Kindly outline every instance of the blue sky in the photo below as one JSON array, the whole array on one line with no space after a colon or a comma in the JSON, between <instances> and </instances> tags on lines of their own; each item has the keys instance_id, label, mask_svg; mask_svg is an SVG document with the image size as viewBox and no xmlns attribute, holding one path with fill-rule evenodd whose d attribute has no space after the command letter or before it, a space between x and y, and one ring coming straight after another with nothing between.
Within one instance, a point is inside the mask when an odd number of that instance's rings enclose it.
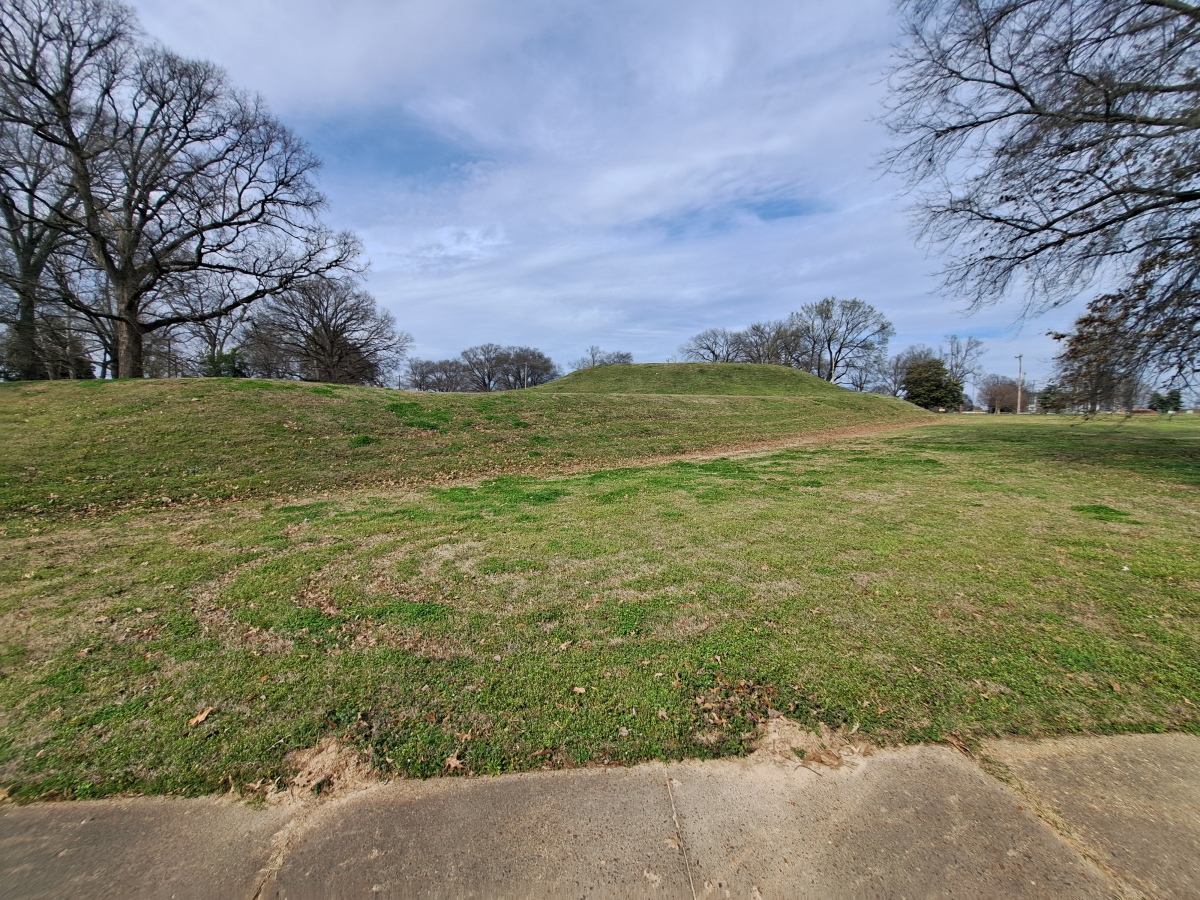
<instances>
[{"instance_id":1,"label":"blue sky","mask_svg":"<svg viewBox=\"0 0 1200 900\"><path fill-rule=\"evenodd\" d=\"M949 332L985 339L987 370L1015 375L1018 352L1034 379L1047 374L1055 347L1044 332L1068 325L1078 309L1061 310L1019 326L1016 300L969 316L951 299L936 293L938 260L916 247L899 184L876 166L888 139L878 119L896 23L885 0L718 2L711 0L600 0L580 4L533 0L343 0L337 5L311 0L135 0L145 30L180 53L208 58L227 68L235 85L262 94L279 117L306 139L326 162L320 182L331 203L327 219L362 236L372 265L367 287L416 339L416 355L440 358L482 341L536 345L564 364L592 344L633 353L637 361L666 361L692 333L777 318L823 296L858 297L883 310L898 328L892 351L917 342L935 345Z\"/></svg>"}]
</instances>

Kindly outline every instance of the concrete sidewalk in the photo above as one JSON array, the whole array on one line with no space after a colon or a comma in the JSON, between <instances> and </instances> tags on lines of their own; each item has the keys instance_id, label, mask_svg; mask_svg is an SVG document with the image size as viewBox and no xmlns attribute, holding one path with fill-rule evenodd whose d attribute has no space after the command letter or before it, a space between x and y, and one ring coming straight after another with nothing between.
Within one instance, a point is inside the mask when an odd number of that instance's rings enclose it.
<instances>
[{"instance_id":1,"label":"concrete sidewalk","mask_svg":"<svg viewBox=\"0 0 1200 900\"><path fill-rule=\"evenodd\" d=\"M255 810L226 799L185 800L143 799L0 807L0 897L640 897L1200 897L1200 737L1160 735L988 744L979 763L945 747L919 746L861 756L848 747L841 768L801 765L794 754L763 750L749 759L379 784L324 801L289 802Z\"/></svg>"}]
</instances>

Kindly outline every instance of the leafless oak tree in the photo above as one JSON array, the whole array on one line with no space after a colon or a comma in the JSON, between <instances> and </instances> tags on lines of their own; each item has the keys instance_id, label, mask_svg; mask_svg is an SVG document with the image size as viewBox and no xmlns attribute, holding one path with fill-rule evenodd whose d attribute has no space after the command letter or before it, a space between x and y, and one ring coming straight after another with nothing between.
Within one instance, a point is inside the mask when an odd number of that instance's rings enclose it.
<instances>
[{"instance_id":1,"label":"leafless oak tree","mask_svg":"<svg viewBox=\"0 0 1200 900\"><path fill-rule=\"evenodd\" d=\"M694 361L731 362L782 365L807 371L828 381L844 383L863 391L874 382L885 365L888 342L894 333L893 325L871 305L856 299L827 298L816 303L806 304L785 319L754 323L742 330L710 329L694 336L680 348L685 357Z\"/></svg>"},{"instance_id":2,"label":"leafless oak tree","mask_svg":"<svg viewBox=\"0 0 1200 900\"><path fill-rule=\"evenodd\" d=\"M45 304L50 291L46 276L53 255L67 238L62 229L64 213L73 204L74 192L58 154L49 146L36 138L28 128L0 120L0 281L15 301L13 310L2 318L13 330L13 357L10 361L19 378L26 380L40 377L41 362L38 355L37 323L39 307Z\"/></svg>"},{"instance_id":3,"label":"leafless oak tree","mask_svg":"<svg viewBox=\"0 0 1200 900\"><path fill-rule=\"evenodd\" d=\"M858 299L826 298L816 303L806 304L788 318L788 323L811 349L812 373L827 381L841 382L854 369L871 365L875 358L886 354L888 343L896 331L891 323L874 307Z\"/></svg>"},{"instance_id":4,"label":"leafless oak tree","mask_svg":"<svg viewBox=\"0 0 1200 900\"><path fill-rule=\"evenodd\" d=\"M679 348L680 355L687 361L721 363L738 361L739 353L737 333L725 328L709 328L692 337Z\"/></svg>"},{"instance_id":5,"label":"leafless oak tree","mask_svg":"<svg viewBox=\"0 0 1200 900\"><path fill-rule=\"evenodd\" d=\"M0 6L0 212L4 218L0 235L0 283L11 292L16 302L13 317L15 368L20 378L39 378L36 325L40 307L57 299L46 277L54 255L71 236L66 233L66 213L75 209L77 199L66 153L59 143L45 141L41 130L53 115L52 106L71 103L70 113L79 122L101 120L101 98L115 82L114 71L122 65L133 44L136 26L129 8L104 0L5 0Z\"/></svg>"},{"instance_id":6,"label":"leafless oak tree","mask_svg":"<svg viewBox=\"0 0 1200 900\"><path fill-rule=\"evenodd\" d=\"M397 330L390 314L378 310L373 297L350 278L311 278L265 300L252 314L242 342L254 373L267 377L291 377L320 382L383 385L391 382L391 374L397 369L412 343L412 336Z\"/></svg>"},{"instance_id":7,"label":"leafless oak tree","mask_svg":"<svg viewBox=\"0 0 1200 900\"><path fill-rule=\"evenodd\" d=\"M165 294L172 283L193 272L227 279L229 302L199 315L213 319L262 298L277 295L306 280L351 267L360 247L350 234L332 234L316 217L325 202L312 181L320 162L254 98L233 90L218 67L136 42L130 11L121 4L99 0L5 0L0 43L0 122L25 128L63 157L73 197L61 227L82 239L88 262L104 273L111 290L112 308L79 310L112 321L116 340L116 375L141 377L145 334L197 319L197 313L172 308Z\"/></svg>"},{"instance_id":8,"label":"leafless oak tree","mask_svg":"<svg viewBox=\"0 0 1200 900\"><path fill-rule=\"evenodd\" d=\"M461 359L430 360L412 359L408 362L404 378L406 386L411 390L439 392L464 392L469 390L465 369Z\"/></svg>"},{"instance_id":9,"label":"leafless oak tree","mask_svg":"<svg viewBox=\"0 0 1200 900\"><path fill-rule=\"evenodd\" d=\"M790 319L754 323L733 335L733 345L737 361L758 364L768 364L807 368L810 357L809 347Z\"/></svg>"},{"instance_id":10,"label":"leafless oak tree","mask_svg":"<svg viewBox=\"0 0 1200 900\"><path fill-rule=\"evenodd\" d=\"M980 374L979 364L984 350L984 344L980 339L973 337L961 338L954 334L945 336L946 345L939 349L939 357L943 360L950 378L959 383L965 383L969 378Z\"/></svg>"},{"instance_id":11,"label":"leafless oak tree","mask_svg":"<svg viewBox=\"0 0 1200 900\"><path fill-rule=\"evenodd\" d=\"M1011 377L995 374L989 374L982 377L979 384L978 399L979 404L987 410L994 413L1007 412L1016 412L1019 394L1017 381ZM1026 406L1032 396L1032 392L1027 392L1021 398L1022 406Z\"/></svg>"},{"instance_id":12,"label":"leafless oak tree","mask_svg":"<svg viewBox=\"0 0 1200 900\"><path fill-rule=\"evenodd\" d=\"M1184 0L900 0L906 38L891 79L890 127L899 142L888 162L917 189L922 238L948 253L943 286L977 306L995 301L1013 289L1025 289L1027 313L1066 303L1101 277L1125 283L1123 319L1140 342L1133 355L1150 353L1174 363L1179 374L1195 373L1200 346L1200 5Z\"/></svg>"},{"instance_id":13,"label":"leafless oak tree","mask_svg":"<svg viewBox=\"0 0 1200 900\"><path fill-rule=\"evenodd\" d=\"M561 376L561 370L545 353L533 347L519 346L505 347L501 358L497 384L498 389L509 390L528 388L549 382Z\"/></svg>"},{"instance_id":14,"label":"leafless oak tree","mask_svg":"<svg viewBox=\"0 0 1200 900\"><path fill-rule=\"evenodd\" d=\"M404 379L410 389L423 391L484 392L513 390L537 386L561 377L561 369L543 352L535 348L522 346L502 346L493 342L468 348L457 358L444 360L410 360Z\"/></svg>"},{"instance_id":15,"label":"leafless oak tree","mask_svg":"<svg viewBox=\"0 0 1200 900\"><path fill-rule=\"evenodd\" d=\"M573 371L594 366L607 365L630 364L634 361L632 353L621 351L605 351L597 345L590 345L583 357L570 362L569 367Z\"/></svg>"},{"instance_id":16,"label":"leafless oak tree","mask_svg":"<svg viewBox=\"0 0 1200 900\"><path fill-rule=\"evenodd\" d=\"M469 391L489 392L501 389L500 384L501 374L504 362L505 347L494 343L487 343L464 349L460 357Z\"/></svg>"}]
</instances>

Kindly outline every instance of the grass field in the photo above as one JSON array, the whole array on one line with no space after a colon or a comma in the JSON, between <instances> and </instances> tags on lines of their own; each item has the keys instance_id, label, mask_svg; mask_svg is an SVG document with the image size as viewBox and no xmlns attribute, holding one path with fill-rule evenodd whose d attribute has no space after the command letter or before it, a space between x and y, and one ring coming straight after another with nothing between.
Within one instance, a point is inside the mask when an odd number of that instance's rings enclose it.
<instances>
[{"instance_id":1,"label":"grass field","mask_svg":"<svg viewBox=\"0 0 1200 900\"><path fill-rule=\"evenodd\" d=\"M335 489L337 474L313 473L329 496L123 510L117 506L68 522L28 508L37 480L18 485L0 576L0 779L18 799L88 797L124 791L199 793L237 788L250 793L288 775L285 755L332 733L362 750L383 773L438 775L452 756L473 773L744 753L758 723L776 710L807 724L853 725L880 742L1066 733L1200 729L1200 424L1182 417L1124 422L954 416L931 426L748 456L614 467L618 444L592 470L565 475L526 473L442 486L431 476L425 485ZM431 409L461 409L486 397L420 398ZM563 429L561 439L584 455L596 432ZM765 433L772 433L760 398L742 397ZM683 407L634 405L628 417ZM283 394L242 389L255 404Z\"/></svg>"}]
</instances>

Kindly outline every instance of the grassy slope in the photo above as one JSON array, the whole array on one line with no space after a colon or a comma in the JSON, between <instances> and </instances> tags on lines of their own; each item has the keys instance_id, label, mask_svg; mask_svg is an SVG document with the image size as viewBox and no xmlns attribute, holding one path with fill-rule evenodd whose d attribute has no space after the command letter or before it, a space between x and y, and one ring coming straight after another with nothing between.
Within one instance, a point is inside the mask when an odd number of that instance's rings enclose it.
<instances>
[{"instance_id":1,"label":"grassy slope","mask_svg":"<svg viewBox=\"0 0 1200 900\"><path fill-rule=\"evenodd\" d=\"M569 392L685 395L798 396L833 398L845 393L843 389L828 383L810 374L782 366L735 363L675 363L671 364L642 364L593 367L577 371L557 380L533 389L538 392L559 393ZM885 400L898 405L901 401Z\"/></svg>"},{"instance_id":2,"label":"grassy slope","mask_svg":"<svg viewBox=\"0 0 1200 900\"><path fill-rule=\"evenodd\" d=\"M0 386L0 427L6 451L0 459L0 519L22 529L47 520L138 507L300 495L372 485L424 485L439 481L524 472L548 473L624 464L633 460L787 439L834 429L926 421L929 415L901 401L850 392L777 367L737 366L738 379L765 396L649 395L630 396L525 391L491 394L430 395L376 389L248 380L180 380L132 382L65 382ZM624 370L668 371L673 388L708 387L711 382L693 367L627 366Z\"/></svg>"},{"instance_id":3,"label":"grassy slope","mask_svg":"<svg viewBox=\"0 0 1200 900\"><path fill-rule=\"evenodd\" d=\"M964 416L927 428L744 459L605 470L553 480L519 476L392 497L349 494L301 504L267 501L96 518L7 542L0 572L0 780L20 796L88 797L120 790L202 792L286 777L285 753L332 731L362 749L386 772L434 775L453 752L474 772L741 752L757 720L777 708L805 723L854 724L880 741L1169 729L1200 731L1200 422L1181 417L1118 423ZM214 712L194 727L187 721L210 706Z\"/></svg>"}]
</instances>

